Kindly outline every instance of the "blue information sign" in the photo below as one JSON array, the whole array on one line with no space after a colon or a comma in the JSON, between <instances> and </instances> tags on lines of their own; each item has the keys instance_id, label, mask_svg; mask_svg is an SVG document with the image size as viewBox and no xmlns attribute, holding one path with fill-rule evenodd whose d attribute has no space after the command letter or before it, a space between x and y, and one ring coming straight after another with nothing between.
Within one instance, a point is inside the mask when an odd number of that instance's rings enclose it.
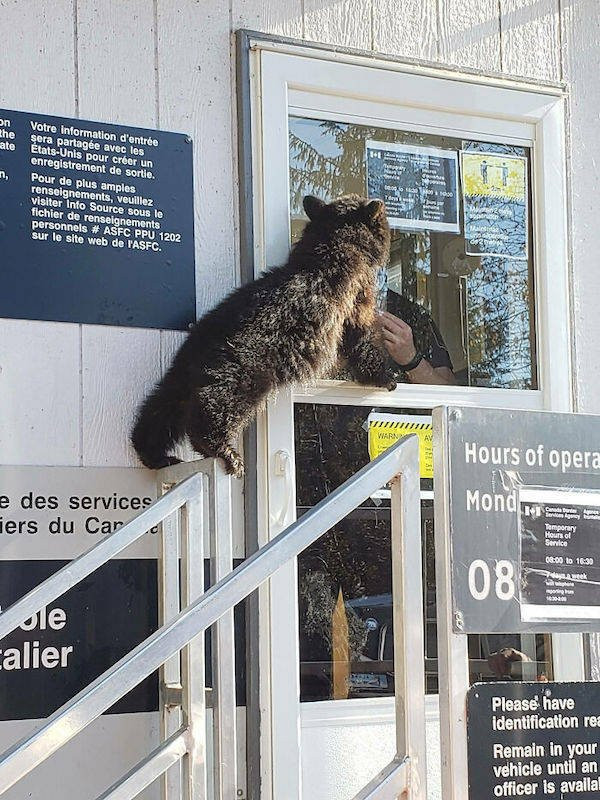
<instances>
[{"instance_id":1,"label":"blue information sign","mask_svg":"<svg viewBox=\"0 0 600 800\"><path fill-rule=\"evenodd\" d=\"M0 317L64 321L128 326L185 329L195 318L192 143L186 135L0 109L0 251L2 255L2 290L0 294Z\"/></svg>"}]
</instances>

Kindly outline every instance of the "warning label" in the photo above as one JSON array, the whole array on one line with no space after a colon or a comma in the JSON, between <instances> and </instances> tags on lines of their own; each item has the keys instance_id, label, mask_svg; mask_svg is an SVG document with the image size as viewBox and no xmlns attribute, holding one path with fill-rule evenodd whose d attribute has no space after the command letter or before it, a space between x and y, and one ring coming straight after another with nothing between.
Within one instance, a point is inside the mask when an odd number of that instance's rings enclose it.
<instances>
[{"instance_id":1,"label":"warning label","mask_svg":"<svg viewBox=\"0 0 600 800\"><path fill-rule=\"evenodd\" d=\"M430 416L412 415L406 415L372 412L368 417L368 442L369 456L372 461L402 437L415 433L419 439L420 478L433 478L433 441L432 420Z\"/></svg>"}]
</instances>

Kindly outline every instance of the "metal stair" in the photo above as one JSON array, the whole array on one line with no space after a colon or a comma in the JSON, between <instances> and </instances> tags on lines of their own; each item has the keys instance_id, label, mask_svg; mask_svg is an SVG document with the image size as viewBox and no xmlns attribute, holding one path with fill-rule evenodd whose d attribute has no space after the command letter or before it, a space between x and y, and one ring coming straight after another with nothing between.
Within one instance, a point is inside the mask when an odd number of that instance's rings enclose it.
<instances>
[{"instance_id":1,"label":"metal stair","mask_svg":"<svg viewBox=\"0 0 600 800\"><path fill-rule=\"evenodd\" d=\"M149 675L160 669L161 705L161 744L100 796L97 800L130 800L159 778L164 800L235 800L236 792L235 683L233 609L286 563L293 559L381 487L391 482L391 498L397 755L394 760L357 795L354 800L426 800L422 585L418 450L418 438L409 435L365 467L243 563L232 571L231 480L216 460L204 460L176 465L157 473L162 496L140 514L77 559L71 562L0 614L0 639L129 546L154 526L161 524L159 599L161 627L97 679L48 717L34 733L19 741L0 756L0 797ZM207 757L204 631L213 625L212 773L208 775ZM208 528L213 586L204 592L204 538Z\"/></svg>"}]
</instances>

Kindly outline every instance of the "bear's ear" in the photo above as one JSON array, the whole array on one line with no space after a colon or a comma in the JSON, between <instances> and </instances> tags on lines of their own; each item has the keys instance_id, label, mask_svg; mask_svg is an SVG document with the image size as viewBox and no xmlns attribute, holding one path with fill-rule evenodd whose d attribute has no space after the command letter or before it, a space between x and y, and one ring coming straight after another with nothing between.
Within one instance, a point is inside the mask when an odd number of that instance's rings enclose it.
<instances>
[{"instance_id":1,"label":"bear's ear","mask_svg":"<svg viewBox=\"0 0 600 800\"><path fill-rule=\"evenodd\" d=\"M364 206L366 218L370 220L374 220L378 215L385 213L385 206L384 202L378 199L375 199L370 201Z\"/></svg>"},{"instance_id":2,"label":"bear's ear","mask_svg":"<svg viewBox=\"0 0 600 800\"><path fill-rule=\"evenodd\" d=\"M310 220L315 220L320 214L326 206L326 203L314 196L308 195L303 198L303 206L306 213Z\"/></svg>"}]
</instances>

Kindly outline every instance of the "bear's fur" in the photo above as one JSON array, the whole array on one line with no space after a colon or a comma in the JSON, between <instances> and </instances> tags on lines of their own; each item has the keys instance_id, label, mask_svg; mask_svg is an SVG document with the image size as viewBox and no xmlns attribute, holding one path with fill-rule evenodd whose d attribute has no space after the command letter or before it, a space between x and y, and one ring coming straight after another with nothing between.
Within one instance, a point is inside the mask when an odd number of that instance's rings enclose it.
<instances>
[{"instance_id":1,"label":"bear's fur","mask_svg":"<svg viewBox=\"0 0 600 800\"><path fill-rule=\"evenodd\" d=\"M375 271L388 261L390 236L383 202L348 194L328 204L310 195L303 200L309 222L285 265L268 271L257 280L238 289L197 322L175 356L172 365L158 385L140 406L130 439L143 464L155 470L178 461L169 455L171 448L187 434L194 449L206 457L222 457L229 472L241 477L245 465L232 445L268 395L282 386L328 376L343 358L356 382L394 389L394 376L372 338L375 304Z\"/></svg>"}]
</instances>

